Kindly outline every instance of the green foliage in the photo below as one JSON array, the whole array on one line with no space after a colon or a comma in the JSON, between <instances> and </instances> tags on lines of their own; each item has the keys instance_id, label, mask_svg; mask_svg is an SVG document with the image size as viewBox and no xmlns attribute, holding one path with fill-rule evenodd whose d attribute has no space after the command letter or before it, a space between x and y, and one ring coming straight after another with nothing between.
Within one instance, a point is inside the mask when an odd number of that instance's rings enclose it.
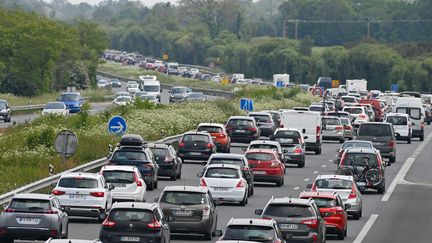
<instances>
[{"instance_id":1,"label":"green foliage","mask_svg":"<svg viewBox=\"0 0 432 243\"><path fill-rule=\"evenodd\" d=\"M53 128L52 127L48 127L41 130L36 130L31 132L26 138L26 144L30 149L34 149L38 146L52 147L54 145L55 135L56 137L55 132Z\"/></svg>"}]
</instances>

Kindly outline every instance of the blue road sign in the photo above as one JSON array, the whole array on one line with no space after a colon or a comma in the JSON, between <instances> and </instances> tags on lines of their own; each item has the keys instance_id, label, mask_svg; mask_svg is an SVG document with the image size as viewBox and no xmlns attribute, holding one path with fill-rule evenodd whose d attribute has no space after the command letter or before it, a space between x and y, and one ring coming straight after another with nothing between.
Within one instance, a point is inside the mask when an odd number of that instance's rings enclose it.
<instances>
[{"instance_id":1,"label":"blue road sign","mask_svg":"<svg viewBox=\"0 0 432 243\"><path fill-rule=\"evenodd\" d=\"M119 116L115 116L111 118L108 123L108 132L113 135L122 135L126 132L127 128L127 125L125 119Z\"/></svg>"},{"instance_id":2,"label":"blue road sign","mask_svg":"<svg viewBox=\"0 0 432 243\"><path fill-rule=\"evenodd\" d=\"M280 88L284 88L284 84L285 85L283 81L277 81L276 83L276 87Z\"/></svg>"},{"instance_id":3,"label":"blue road sign","mask_svg":"<svg viewBox=\"0 0 432 243\"><path fill-rule=\"evenodd\" d=\"M399 88L398 84L392 84L391 87L391 91L396 93L396 91L397 93Z\"/></svg>"},{"instance_id":4,"label":"blue road sign","mask_svg":"<svg viewBox=\"0 0 432 243\"><path fill-rule=\"evenodd\" d=\"M249 111L253 111L253 100L251 99L246 98L242 98L241 100L240 98L240 109L242 110Z\"/></svg>"}]
</instances>

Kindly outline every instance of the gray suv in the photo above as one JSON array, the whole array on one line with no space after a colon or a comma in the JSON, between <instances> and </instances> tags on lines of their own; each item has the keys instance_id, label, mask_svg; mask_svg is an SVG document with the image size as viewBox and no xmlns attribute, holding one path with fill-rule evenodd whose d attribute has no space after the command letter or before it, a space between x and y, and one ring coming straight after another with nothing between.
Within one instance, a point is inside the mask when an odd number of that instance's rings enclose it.
<instances>
[{"instance_id":1,"label":"gray suv","mask_svg":"<svg viewBox=\"0 0 432 243\"><path fill-rule=\"evenodd\" d=\"M308 243L317 242L321 243L326 241L326 226L325 221L322 217L320 212L314 201L311 199L302 199L283 197L285 198L271 198L263 210L259 209L255 210L255 214L261 216L261 218L266 219L270 218L275 220L282 232L284 238L289 242L293 241L296 242L303 242Z\"/></svg>"},{"instance_id":2,"label":"gray suv","mask_svg":"<svg viewBox=\"0 0 432 243\"><path fill-rule=\"evenodd\" d=\"M357 140L362 140L371 141L374 147L379 150L383 158L388 158L391 163L394 163L396 160L396 139L392 124L391 123L373 122L368 122L360 125L360 126L357 132Z\"/></svg>"}]
</instances>

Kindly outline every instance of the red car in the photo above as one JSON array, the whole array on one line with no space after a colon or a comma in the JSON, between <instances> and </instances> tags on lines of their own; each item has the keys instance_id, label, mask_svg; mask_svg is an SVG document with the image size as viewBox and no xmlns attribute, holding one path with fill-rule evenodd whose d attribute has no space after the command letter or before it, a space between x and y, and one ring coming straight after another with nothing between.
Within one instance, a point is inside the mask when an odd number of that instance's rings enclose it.
<instances>
[{"instance_id":1,"label":"red car","mask_svg":"<svg viewBox=\"0 0 432 243\"><path fill-rule=\"evenodd\" d=\"M145 69L150 70L148 69L153 70L156 68L156 67L154 63L148 63L145 65Z\"/></svg>"},{"instance_id":2,"label":"red car","mask_svg":"<svg viewBox=\"0 0 432 243\"><path fill-rule=\"evenodd\" d=\"M302 199L307 199L312 198L319 209L322 216L325 221L326 227L326 233L331 234L336 234L339 240L343 240L347 234L347 225L348 215L346 209L350 208L351 204L346 204L344 205L342 200L339 195L335 192L302 192L299 197Z\"/></svg>"},{"instance_id":3,"label":"red car","mask_svg":"<svg viewBox=\"0 0 432 243\"><path fill-rule=\"evenodd\" d=\"M160 65L162 66L157 67L157 71L164 73L168 72L167 71L167 69L164 65Z\"/></svg>"},{"instance_id":4,"label":"red car","mask_svg":"<svg viewBox=\"0 0 432 243\"><path fill-rule=\"evenodd\" d=\"M284 183L285 165L280 161L279 156L276 151L272 150L264 149L251 149L246 152L246 157L253 172L254 176L254 182L267 182L276 183L276 186L281 187Z\"/></svg>"}]
</instances>

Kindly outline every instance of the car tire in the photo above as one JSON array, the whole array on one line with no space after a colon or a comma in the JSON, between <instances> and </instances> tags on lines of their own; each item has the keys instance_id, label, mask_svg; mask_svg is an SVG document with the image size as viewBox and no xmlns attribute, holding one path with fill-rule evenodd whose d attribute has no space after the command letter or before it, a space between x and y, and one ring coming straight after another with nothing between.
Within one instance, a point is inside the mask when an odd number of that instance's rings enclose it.
<instances>
[{"instance_id":1,"label":"car tire","mask_svg":"<svg viewBox=\"0 0 432 243\"><path fill-rule=\"evenodd\" d=\"M342 140L339 140L340 145L341 144L345 142L345 139L340 139Z\"/></svg>"},{"instance_id":2,"label":"car tire","mask_svg":"<svg viewBox=\"0 0 432 243\"><path fill-rule=\"evenodd\" d=\"M230 153L230 146L228 145L224 151L226 153Z\"/></svg>"},{"instance_id":3,"label":"car tire","mask_svg":"<svg viewBox=\"0 0 432 243\"><path fill-rule=\"evenodd\" d=\"M181 179L182 172L181 171L181 167L179 173L176 177L176 179Z\"/></svg>"},{"instance_id":4,"label":"car tire","mask_svg":"<svg viewBox=\"0 0 432 243\"><path fill-rule=\"evenodd\" d=\"M396 157L390 157L389 160L390 163L395 163L396 161Z\"/></svg>"},{"instance_id":5,"label":"car tire","mask_svg":"<svg viewBox=\"0 0 432 243\"><path fill-rule=\"evenodd\" d=\"M297 166L299 167L297 168L303 168L305 165L305 160L304 157L300 163L299 162Z\"/></svg>"},{"instance_id":6,"label":"car tire","mask_svg":"<svg viewBox=\"0 0 432 243\"><path fill-rule=\"evenodd\" d=\"M254 186L252 186L250 192L250 196L253 196L254 194Z\"/></svg>"},{"instance_id":7,"label":"car tire","mask_svg":"<svg viewBox=\"0 0 432 243\"><path fill-rule=\"evenodd\" d=\"M337 239L340 240L344 240L345 236L345 231L346 230L337 232Z\"/></svg>"},{"instance_id":8,"label":"car tire","mask_svg":"<svg viewBox=\"0 0 432 243\"><path fill-rule=\"evenodd\" d=\"M384 183L377 189L377 193L380 194L384 194L385 190L385 183Z\"/></svg>"},{"instance_id":9,"label":"car tire","mask_svg":"<svg viewBox=\"0 0 432 243\"><path fill-rule=\"evenodd\" d=\"M11 116L10 114L8 118L3 121L5 122L9 122L7 123L11 122Z\"/></svg>"},{"instance_id":10,"label":"car tire","mask_svg":"<svg viewBox=\"0 0 432 243\"><path fill-rule=\"evenodd\" d=\"M278 181L276 182L276 186L279 187L281 187L283 184L283 177Z\"/></svg>"},{"instance_id":11,"label":"car tire","mask_svg":"<svg viewBox=\"0 0 432 243\"><path fill-rule=\"evenodd\" d=\"M348 225L347 227L348 223L347 221L346 224L344 232L344 235L346 238L347 234L347 229Z\"/></svg>"},{"instance_id":12,"label":"car tire","mask_svg":"<svg viewBox=\"0 0 432 243\"><path fill-rule=\"evenodd\" d=\"M422 132L422 134L420 136L420 141L424 141L424 132Z\"/></svg>"},{"instance_id":13,"label":"car tire","mask_svg":"<svg viewBox=\"0 0 432 243\"><path fill-rule=\"evenodd\" d=\"M152 180L149 184L148 186L147 184L147 190L149 191L153 191L154 189L154 183Z\"/></svg>"},{"instance_id":14,"label":"car tire","mask_svg":"<svg viewBox=\"0 0 432 243\"><path fill-rule=\"evenodd\" d=\"M176 181L177 177L176 172L175 171L174 174L170 176L170 180L172 181Z\"/></svg>"},{"instance_id":15,"label":"car tire","mask_svg":"<svg viewBox=\"0 0 432 243\"><path fill-rule=\"evenodd\" d=\"M411 138L410 136L407 140L407 144L411 144Z\"/></svg>"},{"instance_id":16,"label":"car tire","mask_svg":"<svg viewBox=\"0 0 432 243\"><path fill-rule=\"evenodd\" d=\"M315 154L317 154L317 155L321 154L322 151L321 146L319 147L315 150Z\"/></svg>"},{"instance_id":17,"label":"car tire","mask_svg":"<svg viewBox=\"0 0 432 243\"><path fill-rule=\"evenodd\" d=\"M360 215L359 212L357 212L352 215L354 220L359 220L360 219Z\"/></svg>"},{"instance_id":18,"label":"car tire","mask_svg":"<svg viewBox=\"0 0 432 243\"><path fill-rule=\"evenodd\" d=\"M204 240L209 241L213 240L212 239L212 233L211 232L209 233L210 232L205 232L204 235Z\"/></svg>"},{"instance_id":19,"label":"car tire","mask_svg":"<svg viewBox=\"0 0 432 243\"><path fill-rule=\"evenodd\" d=\"M157 189L158 187L158 180L155 180L153 185L154 189Z\"/></svg>"}]
</instances>

